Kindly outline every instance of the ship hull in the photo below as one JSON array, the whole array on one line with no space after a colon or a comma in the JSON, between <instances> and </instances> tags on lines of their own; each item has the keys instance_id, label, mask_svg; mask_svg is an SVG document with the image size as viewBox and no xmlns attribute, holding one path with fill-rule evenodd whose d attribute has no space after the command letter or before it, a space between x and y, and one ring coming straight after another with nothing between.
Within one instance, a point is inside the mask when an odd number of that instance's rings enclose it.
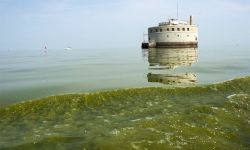
<instances>
[{"instance_id":1,"label":"ship hull","mask_svg":"<svg viewBox=\"0 0 250 150\"><path fill-rule=\"evenodd\" d=\"M155 43L150 43L148 44L148 48L181 48L188 47L197 48L198 46L198 42L157 42Z\"/></svg>"},{"instance_id":2,"label":"ship hull","mask_svg":"<svg viewBox=\"0 0 250 150\"><path fill-rule=\"evenodd\" d=\"M191 25L187 24L185 25L167 25L155 27L152 27L148 28L148 34L149 48L173 48L192 47L198 47L198 27L195 25Z\"/></svg>"}]
</instances>

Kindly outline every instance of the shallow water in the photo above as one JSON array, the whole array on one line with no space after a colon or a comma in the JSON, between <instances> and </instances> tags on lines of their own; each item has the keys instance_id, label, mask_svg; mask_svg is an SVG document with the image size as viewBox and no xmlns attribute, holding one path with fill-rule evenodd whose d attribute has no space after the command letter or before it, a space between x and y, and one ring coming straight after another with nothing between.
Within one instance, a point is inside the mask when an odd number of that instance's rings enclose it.
<instances>
[{"instance_id":1,"label":"shallow water","mask_svg":"<svg viewBox=\"0 0 250 150\"><path fill-rule=\"evenodd\" d=\"M196 87L176 88L167 89L165 88L145 88L120 90L87 94L72 94L57 96L52 96L38 100L21 103L0 109L0 149L87 149L160 149L244 149L250 149L250 77L237 79L220 84Z\"/></svg>"},{"instance_id":2,"label":"shallow water","mask_svg":"<svg viewBox=\"0 0 250 150\"><path fill-rule=\"evenodd\" d=\"M46 54L41 50L1 50L0 61L0 107L26 100L41 98L47 96L69 93L98 91L128 88L132 88L154 86L161 86L165 87L170 86L179 86L180 82L185 83L184 86L189 86L219 82L221 82L238 77L246 76L250 74L250 69L249 65L250 57L249 48L239 47L241 46L219 47L203 47L201 42L201 46L197 49L179 49L178 51L157 49L143 50L139 48L123 49L74 49L70 50L58 49L48 49ZM157 67L155 64L165 65L165 67ZM176 64L174 66L169 64Z\"/></svg>"},{"instance_id":3,"label":"shallow water","mask_svg":"<svg viewBox=\"0 0 250 150\"><path fill-rule=\"evenodd\" d=\"M89 149L136 149L140 150L153 149L250 149L250 77L240 78L218 84L216 83L239 77L249 76L250 72L249 63L249 49L237 47L211 49L207 48L157 49L142 50L138 49L98 49L49 50L46 54L41 50L30 50L18 51L12 50L4 51L0 57L0 149Z\"/></svg>"}]
</instances>

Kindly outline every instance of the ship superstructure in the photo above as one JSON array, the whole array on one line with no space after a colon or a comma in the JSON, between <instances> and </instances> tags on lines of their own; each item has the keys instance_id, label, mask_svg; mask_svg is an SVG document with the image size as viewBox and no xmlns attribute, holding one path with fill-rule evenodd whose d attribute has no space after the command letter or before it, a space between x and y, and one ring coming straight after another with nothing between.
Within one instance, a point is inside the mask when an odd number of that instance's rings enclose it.
<instances>
[{"instance_id":1,"label":"ship superstructure","mask_svg":"<svg viewBox=\"0 0 250 150\"><path fill-rule=\"evenodd\" d=\"M147 47L152 48L158 48L165 47L163 48L174 47L198 47L198 27L193 22L193 18L194 17L190 16L189 21L184 21L176 19L170 19L166 22L162 22L157 26L148 28L148 43L144 43L143 42L142 47L147 48Z\"/></svg>"}]
</instances>

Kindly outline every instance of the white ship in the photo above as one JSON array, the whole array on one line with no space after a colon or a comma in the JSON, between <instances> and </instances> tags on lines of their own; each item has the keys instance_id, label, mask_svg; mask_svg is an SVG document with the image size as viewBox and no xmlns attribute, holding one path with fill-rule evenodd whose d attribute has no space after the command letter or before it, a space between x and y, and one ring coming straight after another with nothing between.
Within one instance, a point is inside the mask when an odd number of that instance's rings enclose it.
<instances>
[{"instance_id":1,"label":"white ship","mask_svg":"<svg viewBox=\"0 0 250 150\"><path fill-rule=\"evenodd\" d=\"M143 42L142 44L142 48L160 48L165 47L163 48L180 47L198 47L198 27L193 22L193 18L194 17L190 16L189 21L184 21L176 19L170 19L166 22L162 22L157 26L148 28L148 43Z\"/></svg>"},{"instance_id":2,"label":"white ship","mask_svg":"<svg viewBox=\"0 0 250 150\"><path fill-rule=\"evenodd\" d=\"M72 50L72 47L66 47L65 50Z\"/></svg>"}]
</instances>

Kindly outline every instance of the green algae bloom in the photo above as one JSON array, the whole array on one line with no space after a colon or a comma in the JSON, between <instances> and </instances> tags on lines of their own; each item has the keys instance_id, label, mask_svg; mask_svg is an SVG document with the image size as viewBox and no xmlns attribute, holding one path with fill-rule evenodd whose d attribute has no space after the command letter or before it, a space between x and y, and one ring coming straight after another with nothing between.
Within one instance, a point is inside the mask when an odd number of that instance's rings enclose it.
<instances>
[{"instance_id":1,"label":"green algae bloom","mask_svg":"<svg viewBox=\"0 0 250 150\"><path fill-rule=\"evenodd\" d=\"M15 149L22 149L26 150L33 149L72 149L87 150L91 149L102 150L110 150L114 149L127 150L138 150L195 149L199 150L222 149L243 149L241 150L250 149L250 77L246 77L229 81L223 83L198 87L174 88L170 89L160 88L151 88L129 89L87 94L73 94L54 96L32 101L16 104L0 109L0 150Z\"/></svg>"}]
</instances>

